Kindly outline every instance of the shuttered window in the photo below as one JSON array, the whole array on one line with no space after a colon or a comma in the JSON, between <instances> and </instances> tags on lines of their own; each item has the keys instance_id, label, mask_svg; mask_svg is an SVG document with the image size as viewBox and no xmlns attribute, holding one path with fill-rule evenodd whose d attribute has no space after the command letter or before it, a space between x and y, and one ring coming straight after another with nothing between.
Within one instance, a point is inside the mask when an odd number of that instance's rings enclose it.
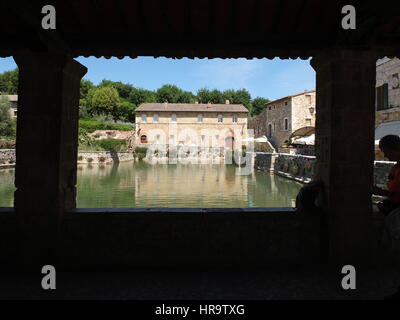
<instances>
[{"instance_id":1,"label":"shuttered window","mask_svg":"<svg viewBox=\"0 0 400 320\"><path fill-rule=\"evenodd\" d=\"M376 88L377 109L378 111L381 110L387 109L389 105L388 100L388 84L386 83Z\"/></svg>"}]
</instances>

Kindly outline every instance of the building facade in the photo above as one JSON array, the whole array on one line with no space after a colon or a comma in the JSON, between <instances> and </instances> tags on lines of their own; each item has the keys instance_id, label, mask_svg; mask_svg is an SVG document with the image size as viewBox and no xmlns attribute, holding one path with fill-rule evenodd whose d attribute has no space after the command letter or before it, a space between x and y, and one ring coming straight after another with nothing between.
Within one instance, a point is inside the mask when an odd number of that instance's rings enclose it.
<instances>
[{"instance_id":1,"label":"building facade","mask_svg":"<svg viewBox=\"0 0 400 320\"><path fill-rule=\"evenodd\" d=\"M225 104L183 104L161 103L149 103L140 105L135 111L136 115L135 144L160 144L180 146L221 147L233 149L240 149L242 144L241 139L247 137L247 123L248 109L242 105L230 104L228 102Z\"/></svg>"},{"instance_id":2,"label":"building facade","mask_svg":"<svg viewBox=\"0 0 400 320\"><path fill-rule=\"evenodd\" d=\"M377 126L383 123L398 120L400 120L400 82L399 78L400 72L400 59L396 58L391 59L387 58L384 58L377 61L376 66L376 100L375 104L376 110L375 124Z\"/></svg>"},{"instance_id":3,"label":"building facade","mask_svg":"<svg viewBox=\"0 0 400 320\"><path fill-rule=\"evenodd\" d=\"M255 137L265 135L277 150L284 142L288 140L292 132L300 128L308 126L313 127L315 126L316 109L315 98L315 90L310 90L278 99L267 103L265 110L249 122L249 128L253 129Z\"/></svg>"}]
</instances>

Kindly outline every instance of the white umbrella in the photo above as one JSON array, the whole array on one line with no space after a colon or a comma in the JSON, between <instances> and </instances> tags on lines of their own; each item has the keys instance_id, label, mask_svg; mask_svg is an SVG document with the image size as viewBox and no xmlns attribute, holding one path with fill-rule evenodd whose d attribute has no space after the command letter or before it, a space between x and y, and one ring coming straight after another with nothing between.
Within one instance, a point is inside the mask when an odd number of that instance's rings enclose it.
<instances>
[{"instance_id":1,"label":"white umbrella","mask_svg":"<svg viewBox=\"0 0 400 320\"><path fill-rule=\"evenodd\" d=\"M300 138L293 141L292 143L297 144L314 145L315 141L315 134L312 134L312 135Z\"/></svg>"},{"instance_id":2,"label":"white umbrella","mask_svg":"<svg viewBox=\"0 0 400 320\"><path fill-rule=\"evenodd\" d=\"M265 137L267 136L261 136L263 137L256 138L255 141L258 142L268 142L269 140Z\"/></svg>"},{"instance_id":3,"label":"white umbrella","mask_svg":"<svg viewBox=\"0 0 400 320\"><path fill-rule=\"evenodd\" d=\"M248 138L243 139L240 141L249 142L255 141L254 137L250 137Z\"/></svg>"}]
</instances>

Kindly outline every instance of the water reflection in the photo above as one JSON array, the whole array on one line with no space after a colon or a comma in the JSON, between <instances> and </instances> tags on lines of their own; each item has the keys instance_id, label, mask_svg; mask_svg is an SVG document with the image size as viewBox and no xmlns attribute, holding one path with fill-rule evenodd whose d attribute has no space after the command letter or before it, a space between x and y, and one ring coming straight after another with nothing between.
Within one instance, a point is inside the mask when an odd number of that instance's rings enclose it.
<instances>
[{"instance_id":1,"label":"water reflection","mask_svg":"<svg viewBox=\"0 0 400 320\"><path fill-rule=\"evenodd\" d=\"M13 206L15 189L14 182L15 170L13 169L1 169L0 172L0 207L11 207Z\"/></svg>"},{"instance_id":2,"label":"water reflection","mask_svg":"<svg viewBox=\"0 0 400 320\"><path fill-rule=\"evenodd\" d=\"M163 164L153 165L142 162L136 163L130 162L112 166L92 167L82 166L78 171L78 207L202 207L206 208L213 207L266 207L293 206L293 202L302 184L263 172L256 171L249 175L235 175L235 165L187 165L179 164L173 165Z\"/></svg>"},{"instance_id":3,"label":"water reflection","mask_svg":"<svg viewBox=\"0 0 400 320\"><path fill-rule=\"evenodd\" d=\"M78 166L77 206L81 208L110 207L118 208L129 207L197 207L211 208L220 207L289 207L294 205L294 200L302 184L278 176L254 170L251 175L235 175L235 166L215 164L193 165L178 164L174 165L163 164L153 165L142 162L126 162L113 165ZM14 169L0 170L0 206L13 206L14 188Z\"/></svg>"}]
</instances>

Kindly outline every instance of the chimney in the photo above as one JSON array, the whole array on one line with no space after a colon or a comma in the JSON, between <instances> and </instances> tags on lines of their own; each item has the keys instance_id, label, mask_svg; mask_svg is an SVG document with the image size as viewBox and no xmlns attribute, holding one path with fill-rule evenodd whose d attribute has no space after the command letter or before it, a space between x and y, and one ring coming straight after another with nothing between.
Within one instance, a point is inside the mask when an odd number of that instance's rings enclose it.
<instances>
[{"instance_id":1,"label":"chimney","mask_svg":"<svg viewBox=\"0 0 400 320\"><path fill-rule=\"evenodd\" d=\"M230 101L229 100L225 100L225 104L230 104Z\"/></svg>"}]
</instances>

